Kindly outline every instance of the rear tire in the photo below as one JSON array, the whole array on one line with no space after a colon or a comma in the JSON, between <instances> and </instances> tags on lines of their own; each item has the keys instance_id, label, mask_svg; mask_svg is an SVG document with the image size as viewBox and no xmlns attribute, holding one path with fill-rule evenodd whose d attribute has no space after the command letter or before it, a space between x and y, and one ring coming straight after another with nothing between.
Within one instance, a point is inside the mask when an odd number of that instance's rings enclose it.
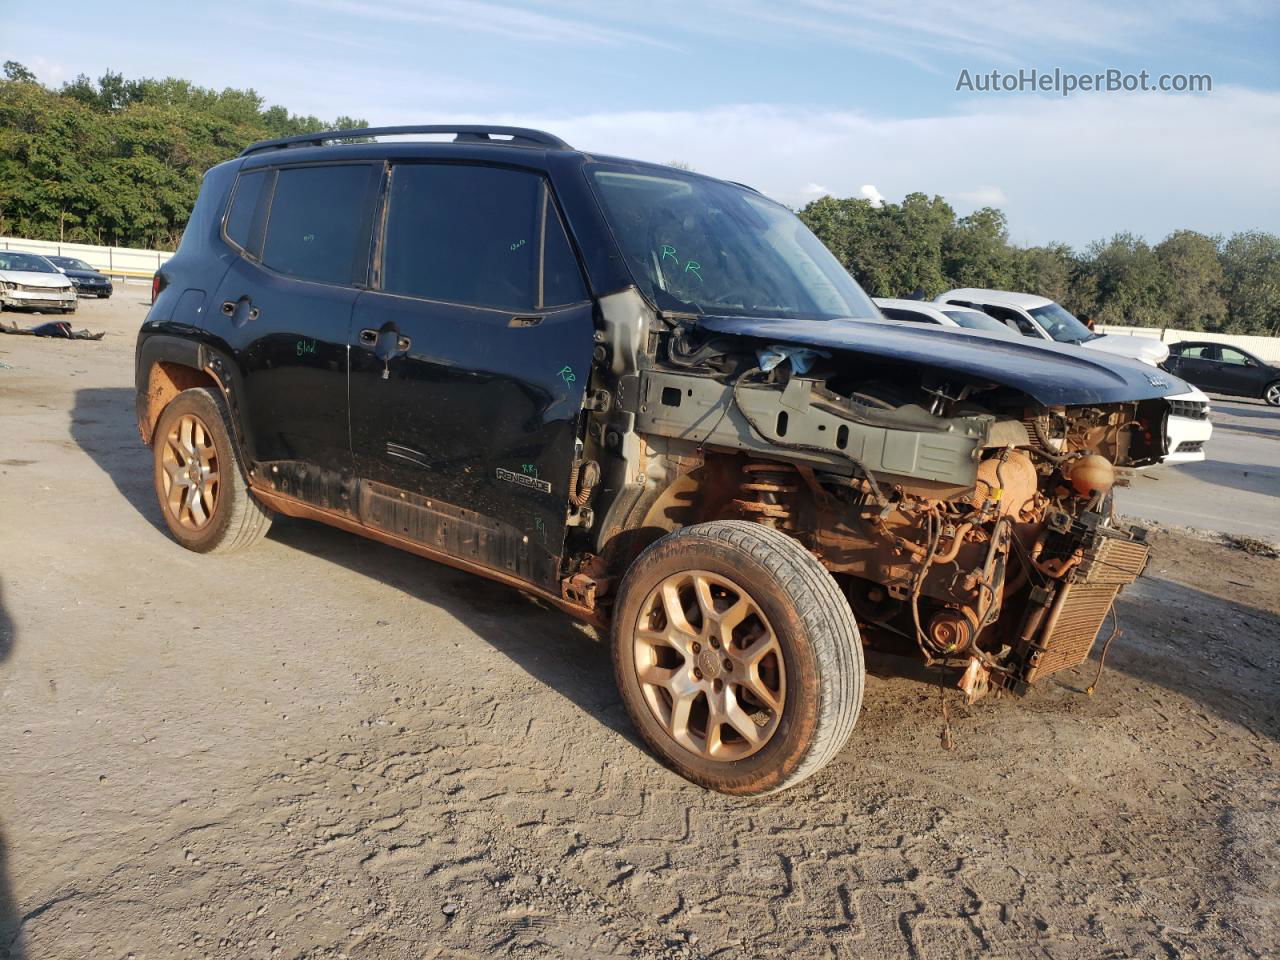
<instances>
[{"instance_id":1,"label":"rear tire","mask_svg":"<svg viewBox=\"0 0 1280 960\"><path fill-rule=\"evenodd\" d=\"M271 525L271 514L254 499L244 481L238 455L229 433L226 407L217 391L207 388L191 388L180 393L160 414L153 437L154 483L161 510L170 532L182 546L199 553L228 552L245 548L263 538Z\"/></svg>"},{"instance_id":2,"label":"rear tire","mask_svg":"<svg viewBox=\"0 0 1280 960\"><path fill-rule=\"evenodd\" d=\"M757 795L784 789L808 777L833 759L848 739L860 710L864 678L861 642L850 607L829 572L795 540L771 528L740 521L716 521L683 528L656 541L639 556L622 581L613 617L612 650L616 681L630 717L647 744L671 768L694 783L726 794Z\"/></svg>"}]
</instances>

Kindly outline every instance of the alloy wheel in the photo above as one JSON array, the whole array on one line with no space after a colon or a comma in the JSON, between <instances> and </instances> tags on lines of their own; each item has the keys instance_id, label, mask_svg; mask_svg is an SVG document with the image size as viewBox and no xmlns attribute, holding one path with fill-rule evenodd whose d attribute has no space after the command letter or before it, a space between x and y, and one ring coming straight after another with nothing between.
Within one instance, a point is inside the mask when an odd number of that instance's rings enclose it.
<instances>
[{"instance_id":1,"label":"alloy wheel","mask_svg":"<svg viewBox=\"0 0 1280 960\"><path fill-rule=\"evenodd\" d=\"M645 703L671 739L701 758L727 762L750 756L765 746L777 729L786 704L786 674L781 645L761 607L746 591L726 578L704 570L689 570L668 576L645 598L634 630L633 653L636 673Z\"/></svg>"},{"instance_id":2,"label":"alloy wheel","mask_svg":"<svg viewBox=\"0 0 1280 960\"><path fill-rule=\"evenodd\" d=\"M199 417L189 413L181 416L173 424L165 438L161 458L163 470L164 501L173 518L184 528L195 531L203 529L211 520L216 509L220 483L218 456L212 433Z\"/></svg>"}]
</instances>

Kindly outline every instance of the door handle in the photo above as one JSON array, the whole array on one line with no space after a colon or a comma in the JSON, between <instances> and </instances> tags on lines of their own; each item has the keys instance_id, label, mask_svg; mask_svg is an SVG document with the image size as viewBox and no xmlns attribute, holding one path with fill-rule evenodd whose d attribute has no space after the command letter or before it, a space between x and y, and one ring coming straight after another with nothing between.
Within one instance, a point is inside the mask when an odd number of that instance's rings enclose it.
<instances>
[{"instance_id":1,"label":"door handle","mask_svg":"<svg viewBox=\"0 0 1280 960\"><path fill-rule=\"evenodd\" d=\"M382 332L371 328L366 328L359 331L359 340L362 345L372 347L377 345ZM395 353L400 354L407 353L411 346L411 339L407 336L399 334L398 331L391 330L387 332L396 334L395 345Z\"/></svg>"},{"instance_id":2,"label":"door handle","mask_svg":"<svg viewBox=\"0 0 1280 960\"><path fill-rule=\"evenodd\" d=\"M221 306L221 312L228 317L233 317L241 304L247 305L248 309L244 315L245 319L240 323L256 320L260 314L259 309L252 305L252 301L246 296L236 301L228 300L224 301Z\"/></svg>"}]
</instances>

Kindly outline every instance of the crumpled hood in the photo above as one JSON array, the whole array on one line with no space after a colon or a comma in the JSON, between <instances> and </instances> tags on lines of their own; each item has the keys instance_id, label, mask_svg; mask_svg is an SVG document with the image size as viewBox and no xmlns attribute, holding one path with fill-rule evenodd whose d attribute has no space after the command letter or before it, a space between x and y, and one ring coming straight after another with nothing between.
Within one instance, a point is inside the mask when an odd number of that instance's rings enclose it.
<instances>
[{"instance_id":1,"label":"crumpled hood","mask_svg":"<svg viewBox=\"0 0 1280 960\"><path fill-rule=\"evenodd\" d=\"M61 273L54 274L25 271L0 270L0 280L35 287L66 288L71 286L71 282Z\"/></svg>"},{"instance_id":2,"label":"crumpled hood","mask_svg":"<svg viewBox=\"0 0 1280 960\"><path fill-rule=\"evenodd\" d=\"M1136 359L1156 367L1169 357L1169 346L1157 339L1137 336L1105 334L1083 344L1084 348L1096 350L1118 356Z\"/></svg>"},{"instance_id":3,"label":"crumpled hood","mask_svg":"<svg viewBox=\"0 0 1280 960\"><path fill-rule=\"evenodd\" d=\"M1044 405L1076 405L1135 401L1186 393L1191 388L1177 377L1141 362L1075 346L1021 338L1008 338L979 331L897 323L885 320L836 320L824 321L703 316L696 321L701 328L717 333L756 338L778 344L796 344L929 367L975 382L990 382L1019 390Z\"/></svg>"}]
</instances>

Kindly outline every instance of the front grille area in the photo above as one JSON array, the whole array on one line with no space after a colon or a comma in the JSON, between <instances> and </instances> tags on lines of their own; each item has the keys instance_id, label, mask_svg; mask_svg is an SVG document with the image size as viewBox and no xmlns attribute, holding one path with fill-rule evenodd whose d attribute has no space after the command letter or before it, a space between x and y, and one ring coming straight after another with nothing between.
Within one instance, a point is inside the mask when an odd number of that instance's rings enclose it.
<instances>
[{"instance_id":1,"label":"front grille area","mask_svg":"<svg viewBox=\"0 0 1280 960\"><path fill-rule=\"evenodd\" d=\"M15 289L26 293L39 295L46 298L55 299L61 297L67 292L67 288L55 288L40 286L17 284Z\"/></svg>"},{"instance_id":2,"label":"front grille area","mask_svg":"<svg viewBox=\"0 0 1280 960\"><path fill-rule=\"evenodd\" d=\"M1175 453L1195 453L1203 451L1204 441L1185 441L1178 444Z\"/></svg>"},{"instance_id":3,"label":"front grille area","mask_svg":"<svg viewBox=\"0 0 1280 960\"><path fill-rule=\"evenodd\" d=\"M1120 589L1136 580L1146 566L1149 550L1145 543L1120 537L1097 537L1093 546L1085 552L1083 561L1071 572L1069 581L1061 586L1055 605L1056 615L1052 614L1045 625L1045 633L1031 657L1025 680L1029 683L1055 672L1076 666L1087 660L1098 633Z\"/></svg>"},{"instance_id":4,"label":"front grille area","mask_svg":"<svg viewBox=\"0 0 1280 960\"><path fill-rule=\"evenodd\" d=\"M1170 415L1196 420L1207 420L1209 415L1209 403L1202 401L1193 401L1172 399L1168 401L1170 408Z\"/></svg>"}]
</instances>

